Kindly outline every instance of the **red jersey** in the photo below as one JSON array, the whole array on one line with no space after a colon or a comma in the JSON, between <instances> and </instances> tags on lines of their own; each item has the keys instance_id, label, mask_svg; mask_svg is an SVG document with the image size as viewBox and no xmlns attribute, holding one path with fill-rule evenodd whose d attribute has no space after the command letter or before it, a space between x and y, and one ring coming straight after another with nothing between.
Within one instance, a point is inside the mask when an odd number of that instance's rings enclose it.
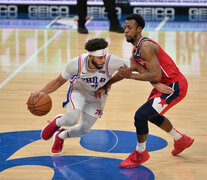
<instances>
[{"instance_id":1,"label":"red jersey","mask_svg":"<svg viewBox=\"0 0 207 180\"><path fill-rule=\"evenodd\" d=\"M146 62L142 59L140 51L140 49L142 42L147 41L151 41L156 44L157 44L160 50L157 56L160 66L160 67L162 71L162 78L160 82L164 83L169 82L178 75L180 74L180 72L178 68L174 62L171 58L161 47L158 43L154 41L149 38L145 37L141 37L138 42L135 49L134 50L134 60L140 64L141 65L145 67L146 66Z\"/></svg>"}]
</instances>

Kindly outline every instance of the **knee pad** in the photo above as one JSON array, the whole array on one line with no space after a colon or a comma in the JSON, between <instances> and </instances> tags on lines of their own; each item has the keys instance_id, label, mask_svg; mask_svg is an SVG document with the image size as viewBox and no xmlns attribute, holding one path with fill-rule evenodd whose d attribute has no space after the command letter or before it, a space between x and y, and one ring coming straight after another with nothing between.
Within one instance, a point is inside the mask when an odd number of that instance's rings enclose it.
<instances>
[{"instance_id":1,"label":"knee pad","mask_svg":"<svg viewBox=\"0 0 207 180\"><path fill-rule=\"evenodd\" d=\"M154 109L152 106L152 101L149 101L144 104L136 111L134 119L135 119L135 123L134 124L136 128L137 135L143 135L148 133L149 132L148 127L148 120L149 120L159 115Z\"/></svg>"},{"instance_id":2,"label":"knee pad","mask_svg":"<svg viewBox=\"0 0 207 180\"><path fill-rule=\"evenodd\" d=\"M164 120L164 116L163 116L159 114L158 115L150 119L149 121L154 124L158 126L159 127L160 127Z\"/></svg>"},{"instance_id":3,"label":"knee pad","mask_svg":"<svg viewBox=\"0 0 207 180\"><path fill-rule=\"evenodd\" d=\"M137 135L141 135L148 134L149 130L148 129L148 124L145 114L141 111L139 110L141 109L138 109L135 114L134 121L135 119L134 124L136 128L136 131Z\"/></svg>"}]
</instances>

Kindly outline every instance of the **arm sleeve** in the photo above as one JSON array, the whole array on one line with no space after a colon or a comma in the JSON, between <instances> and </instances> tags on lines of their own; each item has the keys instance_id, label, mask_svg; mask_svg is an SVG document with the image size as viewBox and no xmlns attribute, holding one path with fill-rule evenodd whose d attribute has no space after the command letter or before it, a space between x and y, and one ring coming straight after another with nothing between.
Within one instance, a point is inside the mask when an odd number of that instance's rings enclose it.
<instances>
[{"instance_id":1,"label":"arm sleeve","mask_svg":"<svg viewBox=\"0 0 207 180\"><path fill-rule=\"evenodd\" d=\"M68 62L65 68L62 72L61 74L63 78L67 80L72 76L75 74L78 74L78 69L79 69L78 65L79 61L78 63L78 57L75 58Z\"/></svg>"},{"instance_id":2,"label":"arm sleeve","mask_svg":"<svg viewBox=\"0 0 207 180\"><path fill-rule=\"evenodd\" d=\"M125 65L129 67L130 67L131 63L130 60L124 59L121 58L113 55L112 54L109 60L108 66L108 70L109 76L112 76L114 72L118 71L120 67L124 66Z\"/></svg>"}]
</instances>

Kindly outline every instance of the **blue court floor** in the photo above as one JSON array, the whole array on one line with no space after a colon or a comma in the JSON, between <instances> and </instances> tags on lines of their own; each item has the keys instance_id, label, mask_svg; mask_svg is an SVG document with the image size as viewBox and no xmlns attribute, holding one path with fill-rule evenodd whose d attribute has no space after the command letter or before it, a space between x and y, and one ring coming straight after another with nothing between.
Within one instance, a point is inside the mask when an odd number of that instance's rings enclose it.
<instances>
[{"instance_id":1,"label":"blue court floor","mask_svg":"<svg viewBox=\"0 0 207 180\"><path fill-rule=\"evenodd\" d=\"M130 179L135 180L139 179L144 180L154 180L154 174L147 168L141 165L136 168L130 169L122 169L119 165L122 160L113 158L100 157L92 156L44 156L32 157L20 158L8 160L14 153L22 148L27 145L41 139L40 135L41 131L37 130L33 131L21 131L4 133L0 133L0 172L4 171L10 168L24 166L29 165L44 166L54 169L54 174L53 179L64 179L79 180L83 179L87 180L96 179L102 180L111 179L121 179L125 180ZM134 132L111 130L91 130L91 132L85 136L82 137L80 141L80 145L84 148L92 151L110 153L131 153L134 149L134 144L136 144L136 133ZM157 151L166 147L168 143L163 139L157 136L149 135L147 143L147 149L149 152L153 151Z\"/></svg>"}]
</instances>

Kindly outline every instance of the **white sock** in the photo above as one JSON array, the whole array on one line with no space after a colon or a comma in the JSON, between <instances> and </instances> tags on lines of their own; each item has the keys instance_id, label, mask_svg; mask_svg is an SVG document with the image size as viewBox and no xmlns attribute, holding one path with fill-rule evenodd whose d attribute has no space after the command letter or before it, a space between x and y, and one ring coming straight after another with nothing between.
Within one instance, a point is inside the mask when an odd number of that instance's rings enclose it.
<instances>
[{"instance_id":1,"label":"white sock","mask_svg":"<svg viewBox=\"0 0 207 180\"><path fill-rule=\"evenodd\" d=\"M169 133L173 138L174 140L178 140L183 136L174 128L172 128L172 129Z\"/></svg>"},{"instance_id":2,"label":"white sock","mask_svg":"<svg viewBox=\"0 0 207 180\"><path fill-rule=\"evenodd\" d=\"M139 143L138 141L136 148L137 151L140 152L144 152L146 148L146 141L143 143Z\"/></svg>"},{"instance_id":3,"label":"white sock","mask_svg":"<svg viewBox=\"0 0 207 180\"><path fill-rule=\"evenodd\" d=\"M69 137L68 130L65 130L61 132L58 136L59 138L64 139L68 138Z\"/></svg>"},{"instance_id":4,"label":"white sock","mask_svg":"<svg viewBox=\"0 0 207 180\"><path fill-rule=\"evenodd\" d=\"M59 119L56 119L56 124L58 127L62 127L61 126L58 120L61 118L57 118Z\"/></svg>"}]
</instances>

